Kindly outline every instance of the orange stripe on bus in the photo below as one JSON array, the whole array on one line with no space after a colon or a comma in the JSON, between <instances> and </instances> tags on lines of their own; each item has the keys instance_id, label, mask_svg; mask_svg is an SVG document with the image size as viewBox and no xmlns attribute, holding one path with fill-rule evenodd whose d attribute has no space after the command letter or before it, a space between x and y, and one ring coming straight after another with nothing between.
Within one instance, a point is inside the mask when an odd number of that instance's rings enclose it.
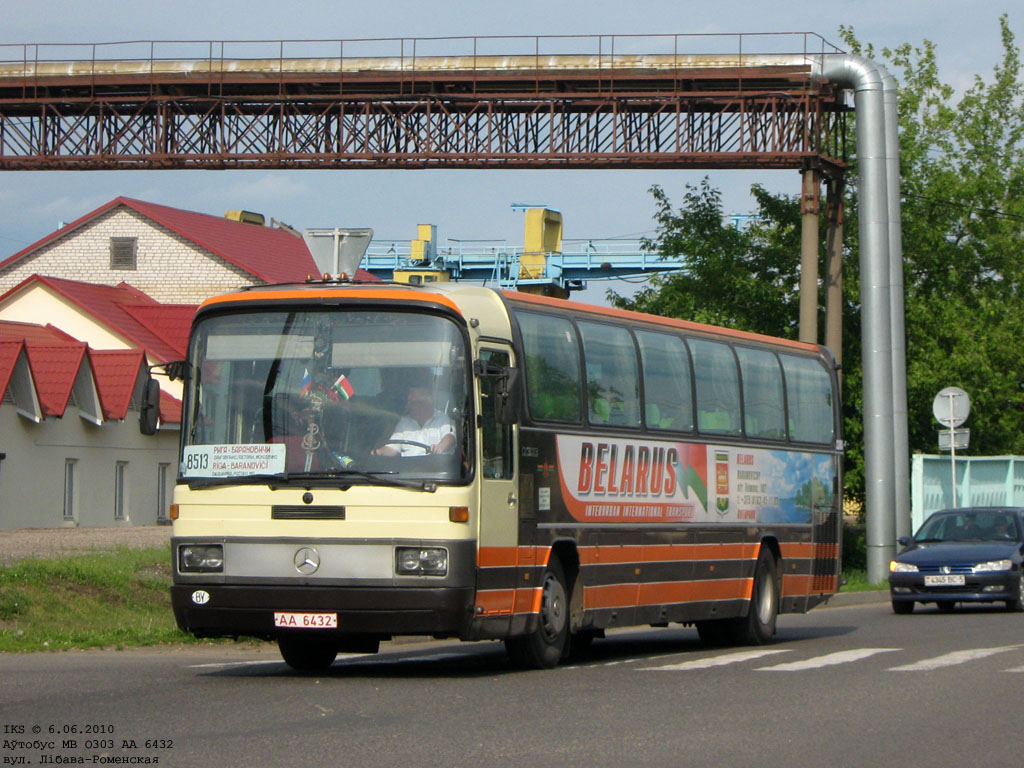
<instances>
[{"instance_id":1,"label":"orange stripe on bus","mask_svg":"<svg viewBox=\"0 0 1024 768\"><path fill-rule=\"evenodd\" d=\"M700 544L666 545L616 546L579 547L580 563L586 565L669 562L711 561L730 560L755 560L760 546L754 542L749 544Z\"/></svg>"},{"instance_id":2,"label":"orange stripe on bus","mask_svg":"<svg viewBox=\"0 0 1024 768\"><path fill-rule=\"evenodd\" d=\"M475 605L479 615L504 615L511 614L516 604L516 590L512 589L477 591Z\"/></svg>"},{"instance_id":3,"label":"orange stripe on bus","mask_svg":"<svg viewBox=\"0 0 1024 768\"><path fill-rule=\"evenodd\" d=\"M512 547L482 547L478 550L477 559L477 566L482 568L485 567L509 567L517 565L517 559L518 547L510 546Z\"/></svg>"},{"instance_id":4,"label":"orange stripe on bus","mask_svg":"<svg viewBox=\"0 0 1024 768\"><path fill-rule=\"evenodd\" d=\"M254 303L266 301L285 300L334 299L340 298L351 299L382 299L388 301L406 301L420 303L430 303L443 305L461 315L462 311L449 297L436 293L425 293L407 289L371 288L329 288L311 282L307 287L285 287L258 292L251 292L213 297L203 302L200 309L227 303Z\"/></svg>"},{"instance_id":5,"label":"orange stripe on bus","mask_svg":"<svg viewBox=\"0 0 1024 768\"><path fill-rule=\"evenodd\" d=\"M654 584L637 584L587 587L584 594L585 609L620 608L641 605L654 605L729 599L750 599L753 579L743 578L711 581L665 582Z\"/></svg>"},{"instance_id":6,"label":"orange stripe on bus","mask_svg":"<svg viewBox=\"0 0 1024 768\"><path fill-rule=\"evenodd\" d=\"M517 589L514 604L514 614L531 613L539 613L542 601L543 591L541 588L532 588L528 589Z\"/></svg>"},{"instance_id":7,"label":"orange stripe on bus","mask_svg":"<svg viewBox=\"0 0 1024 768\"><path fill-rule=\"evenodd\" d=\"M512 546L504 547L487 546L479 548L477 555L477 567L484 568L496 568L522 566L545 565L548 561L550 554L550 547Z\"/></svg>"}]
</instances>

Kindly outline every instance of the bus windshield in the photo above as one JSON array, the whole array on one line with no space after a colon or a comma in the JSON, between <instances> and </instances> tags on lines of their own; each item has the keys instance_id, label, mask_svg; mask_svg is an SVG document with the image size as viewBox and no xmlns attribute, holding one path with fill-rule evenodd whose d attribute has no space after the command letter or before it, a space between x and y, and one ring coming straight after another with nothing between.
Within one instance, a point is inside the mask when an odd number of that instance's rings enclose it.
<instances>
[{"instance_id":1,"label":"bus windshield","mask_svg":"<svg viewBox=\"0 0 1024 768\"><path fill-rule=\"evenodd\" d=\"M462 483L469 481L469 379L465 338L456 323L439 315L406 311L328 309L239 312L209 316L199 321L192 336L183 430L182 478L193 487L238 482L419 484Z\"/></svg>"}]
</instances>

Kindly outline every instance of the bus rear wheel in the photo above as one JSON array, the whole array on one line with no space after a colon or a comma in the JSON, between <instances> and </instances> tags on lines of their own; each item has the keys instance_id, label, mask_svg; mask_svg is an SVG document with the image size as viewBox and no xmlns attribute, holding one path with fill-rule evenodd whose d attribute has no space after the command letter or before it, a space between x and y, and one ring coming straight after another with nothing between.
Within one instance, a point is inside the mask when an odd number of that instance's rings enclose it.
<instances>
[{"instance_id":1,"label":"bus rear wheel","mask_svg":"<svg viewBox=\"0 0 1024 768\"><path fill-rule=\"evenodd\" d=\"M314 638L302 635L280 635L277 640L280 653L288 666L297 671L322 671L328 669L333 663L337 654L337 646L323 638Z\"/></svg>"},{"instance_id":2,"label":"bus rear wheel","mask_svg":"<svg viewBox=\"0 0 1024 768\"><path fill-rule=\"evenodd\" d=\"M747 615L735 618L701 621L697 623L698 633L703 643L710 646L735 645L759 645L767 643L774 637L779 609L779 587L775 557L768 548L762 547L755 566L753 587Z\"/></svg>"},{"instance_id":3,"label":"bus rear wheel","mask_svg":"<svg viewBox=\"0 0 1024 768\"><path fill-rule=\"evenodd\" d=\"M505 641L507 652L515 665L522 668L537 669L553 668L559 663L566 649L569 632L569 604L564 571L556 555L552 555L542 578L542 600L536 629L527 635L510 638Z\"/></svg>"}]
</instances>

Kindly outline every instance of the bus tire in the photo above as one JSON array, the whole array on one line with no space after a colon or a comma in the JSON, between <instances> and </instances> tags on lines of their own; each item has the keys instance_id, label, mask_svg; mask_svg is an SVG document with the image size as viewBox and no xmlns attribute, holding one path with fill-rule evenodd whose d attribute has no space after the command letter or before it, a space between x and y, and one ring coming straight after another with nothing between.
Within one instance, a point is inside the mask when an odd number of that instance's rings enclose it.
<instances>
[{"instance_id":1,"label":"bus tire","mask_svg":"<svg viewBox=\"0 0 1024 768\"><path fill-rule=\"evenodd\" d=\"M536 629L529 634L506 639L505 643L508 654L515 665L525 669L542 669L553 668L558 664L566 650L569 631L569 601L563 568L556 555L552 555L542 578L542 600Z\"/></svg>"},{"instance_id":2,"label":"bus tire","mask_svg":"<svg viewBox=\"0 0 1024 768\"><path fill-rule=\"evenodd\" d=\"M762 545L755 568L754 581L748 615L740 621L739 644L760 645L770 642L775 635L780 601L777 567L774 555L769 548Z\"/></svg>"},{"instance_id":3,"label":"bus tire","mask_svg":"<svg viewBox=\"0 0 1024 768\"><path fill-rule=\"evenodd\" d=\"M760 645L770 642L775 633L779 606L779 592L776 560L770 549L762 546L755 568L751 598L747 615L729 619L704 620L696 623L699 636L704 645L712 647L731 645Z\"/></svg>"},{"instance_id":4,"label":"bus tire","mask_svg":"<svg viewBox=\"0 0 1024 768\"><path fill-rule=\"evenodd\" d=\"M302 635L280 635L277 639L279 650L286 664L296 671L322 671L328 669L333 663L337 654L336 646L323 638L313 638Z\"/></svg>"}]
</instances>

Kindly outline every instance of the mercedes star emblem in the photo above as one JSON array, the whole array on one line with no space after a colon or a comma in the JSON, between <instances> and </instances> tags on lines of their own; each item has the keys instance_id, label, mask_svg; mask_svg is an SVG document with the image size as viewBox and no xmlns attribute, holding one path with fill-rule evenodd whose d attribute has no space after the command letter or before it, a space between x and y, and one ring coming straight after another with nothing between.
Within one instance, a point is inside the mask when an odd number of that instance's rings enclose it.
<instances>
[{"instance_id":1,"label":"mercedes star emblem","mask_svg":"<svg viewBox=\"0 0 1024 768\"><path fill-rule=\"evenodd\" d=\"M320 556L316 549L309 547L302 547L294 554L293 563L297 571L303 575L310 575L316 572L320 565Z\"/></svg>"}]
</instances>

